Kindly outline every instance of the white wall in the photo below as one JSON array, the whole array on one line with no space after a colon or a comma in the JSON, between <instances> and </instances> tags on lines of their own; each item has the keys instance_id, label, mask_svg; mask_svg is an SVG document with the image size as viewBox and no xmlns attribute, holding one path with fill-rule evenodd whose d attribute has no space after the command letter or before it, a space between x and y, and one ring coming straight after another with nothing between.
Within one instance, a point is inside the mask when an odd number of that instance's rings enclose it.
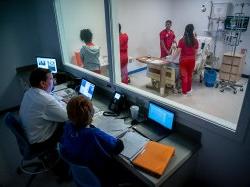
<instances>
[{"instance_id":1,"label":"white wall","mask_svg":"<svg viewBox=\"0 0 250 187\"><path fill-rule=\"evenodd\" d=\"M169 0L118 0L118 21L122 26L122 32L126 32L129 36L128 49L129 56L136 57L144 55L160 56L160 42L159 35L160 31L165 28L165 21L170 18L171 10L169 4Z\"/></svg>"},{"instance_id":2,"label":"white wall","mask_svg":"<svg viewBox=\"0 0 250 187\"><path fill-rule=\"evenodd\" d=\"M74 51L79 51L82 45L80 38L80 30L85 28L89 28L93 34L93 42L97 45L101 47L101 55L107 55L106 32L105 23L104 4L104 0L76 0L72 1L66 0L58 0L60 6L61 18L61 23L64 29L65 45L67 46L69 58L73 55Z\"/></svg>"},{"instance_id":3,"label":"white wall","mask_svg":"<svg viewBox=\"0 0 250 187\"><path fill-rule=\"evenodd\" d=\"M193 23L196 31L198 35L206 36L206 32L208 23L208 17L210 9L210 5L209 1L203 0L188 0L190 1L182 0L139 0L135 1L131 0L118 0L118 20L122 25L122 30L128 33L129 37L129 56L135 57L145 55L160 56L159 33L164 27L165 20L170 18L173 22L172 27L176 35L178 41L183 35L186 24ZM238 53L241 48L246 48L248 52L245 65L243 70L243 74L250 75L250 49L249 45L250 41L250 22L247 31L242 33L242 43L237 48ZM221 60L224 52L232 51L232 48L223 44L223 35L221 35L220 40L216 43L217 45L215 55L221 58L217 68L220 67ZM213 3L228 2L232 2L234 6L232 13L236 12L240 12L240 6L235 5L236 2L231 0L217 0ZM246 5L244 9L245 16L250 16L250 7ZM201 11L201 5L203 4L207 5L207 11L203 13ZM249 3L249 0L244 0L240 2Z\"/></svg>"}]
</instances>

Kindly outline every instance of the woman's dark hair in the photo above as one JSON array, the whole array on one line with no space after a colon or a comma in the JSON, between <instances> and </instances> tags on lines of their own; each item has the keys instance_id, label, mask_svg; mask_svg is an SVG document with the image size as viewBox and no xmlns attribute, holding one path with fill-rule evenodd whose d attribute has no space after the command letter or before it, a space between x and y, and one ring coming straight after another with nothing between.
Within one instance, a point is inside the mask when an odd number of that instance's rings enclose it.
<instances>
[{"instance_id":1,"label":"woman's dark hair","mask_svg":"<svg viewBox=\"0 0 250 187\"><path fill-rule=\"evenodd\" d=\"M185 44L189 47L190 47L194 46L195 42L195 38L193 33L194 29L194 28L193 24L190 24L186 25L184 34L184 38Z\"/></svg>"},{"instance_id":2,"label":"woman's dark hair","mask_svg":"<svg viewBox=\"0 0 250 187\"><path fill-rule=\"evenodd\" d=\"M121 33L121 24L119 22L119 33Z\"/></svg>"},{"instance_id":3,"label":"woman's dark hair","mask_svg":"<svg viewBox=\"0 0 250 187\"><path fill-rule=\"evenodd\" d=\"M80 39L86 43L92 42L92 39L93 35L90 29L82 29L80 32Z\"/></svg>"},{"instance_id":4,"label":"woman's dark hair","mask_svg":"<svg viewBox=\"0 0 250 187\"><path fill-rule=\"evenodd\" d=\"M29 79L30 85L33 87L38 87L40 86L40 82L42 81L46 81L47 79L47 74L52 72L48 69L37 68L31 72Z\"/></svg>"},{"instance_id":5,"label":"woman's dark hair","mask_svg":"<svg viewBox=\"0 0 250 187\"><path fill-rule=\"evenodd\" d=\"M165 24L168 23L172 25L172 21L170 20L166 20Z\"/></svg>"},{"instance_id":6,"label":"woman's dark hair","mask_svg":"<svg viewBox=\"0 0 250 187\"><path fill-rule=\"evenodd\" d=\"M91 124L94 111L92 103L88 100L82 96L75 96L77 97L73 97L68 103L66 109L67 107L67 111L68 117L73 123L77 129L80 129L81 127L85 127L90 124Z\"/></svg>"}]
</instances>

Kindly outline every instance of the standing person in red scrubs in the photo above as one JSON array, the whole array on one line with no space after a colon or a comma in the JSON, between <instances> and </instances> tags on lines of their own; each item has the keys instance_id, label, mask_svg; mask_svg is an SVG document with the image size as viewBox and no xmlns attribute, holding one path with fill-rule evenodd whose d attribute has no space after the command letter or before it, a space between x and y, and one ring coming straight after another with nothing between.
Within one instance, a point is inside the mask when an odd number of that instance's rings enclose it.
<instances>
[{"instance_id":1,"label":"standing person in red scrubs","mask_svg":"<svg viewBox=\"0 0 250 187\"><path fill-rule=\"evenodd\" d=\"M171 48L172 44L175 40L175 36L174 32L170 29L172 25L172 21L171 20L167 20L165 23L165 29L160 32L160 44L161 54L161 58L163 58L171 54Z\"/></svg>"},{"instance_id":2,"label":"standing person in red scrubs","mask_svg":"<svg viewBox=\"0 0 250 187\"><path fill-rule=\"evenodd\" d=\"M182 91L183 95L191 94L192 88L191 90L192 84L192 75L194 70L195 64L196 55L198 47L198 42L194 34L194 28L193 24L187 24L185 28L184 36L179 40L177 52L175 53L174 58L179 54L180 54L180 60L179 58L180 64L180 73L182 85Z\"/></svg>"},{"instance_id":3,"label":"standing person in red scrubs","mask_svg":"<svg viewBox=\"0 0 250 187\"><path fill-rule=\"evenodd\" d=\"M121 71L121 78L123 83L128 84L129 82L128 72L127 68L128 60L128 35L126 33L122 33L121 30L121 24L119 24L119 35L120 51L120 55Z\"/></svg>"}]
</instances>

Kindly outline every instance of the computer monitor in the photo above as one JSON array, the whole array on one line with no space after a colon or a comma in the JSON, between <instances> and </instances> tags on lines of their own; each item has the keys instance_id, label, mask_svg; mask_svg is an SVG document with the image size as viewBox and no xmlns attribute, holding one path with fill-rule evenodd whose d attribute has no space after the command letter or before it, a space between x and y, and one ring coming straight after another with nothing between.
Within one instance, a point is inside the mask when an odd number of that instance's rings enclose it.
<instances>
[{"instance_id":1,"label":"computer monitor","mask_svg":"<svg viewBox=\"0 0 250 187\"><path fill-rule=\"evenodd\" d=\"M50 58L37 57L37 65L39 68L48 69L53 73L57 73L56 59Z\"/></svg>"},{"instance_id":2,"label":"computer monitor","mask_svg":"<svg viewBox=\"0 0 250 187\"><path fill-rule=\"evenodd\" d=\"M171 112L155 104L151 103L149 103L148 116L148 118L156 122L162 126L167 129L172 130L173 126L174 117L174 113Z\"/></svg>"},{"instance_id":3,"label":"computer monitor","mask_svg":"<svg viewBox=\"0 0 250 187\"><path fill-rule=\"evenodd\" d=\"M82 79L79 91L80 95L81 94L88 99L91 100L93 96L95 85L84 79Z\"/></svg>"},{"instance_id":4,"label":"computer monitor","mask_svg":"<svg viewBox=\"0 0 250 187\"><path fill-rule=\"evenodd\" d=\"M245 16L227 16L227 18L226 18L224 23L225 29L226 30L239 30L243 32L245 32L247 29L249 21L249 17Z\"/></svg>"}]
</instances>

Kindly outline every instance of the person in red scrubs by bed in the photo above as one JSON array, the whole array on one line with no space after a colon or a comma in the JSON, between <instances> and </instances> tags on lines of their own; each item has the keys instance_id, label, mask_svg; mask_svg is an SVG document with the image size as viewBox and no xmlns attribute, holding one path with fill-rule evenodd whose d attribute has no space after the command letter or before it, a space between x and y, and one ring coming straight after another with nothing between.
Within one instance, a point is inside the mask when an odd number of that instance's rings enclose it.
<instances>
[{"instance_id":1,"label":"person in red scrubs by bed","mask_svg":"<svg viewBox=\"0 0 250 187\"><path fill-rule=\"evenodd\" d=\"M174 32L170 29L172 25L172 21L171 20L167 20L165 23L165 29L160 32L160 44L161 54L161 58L163 58L171 54L171 47L173 43L175 40L175 36Z\"/></svg>"},{"instance_id":2,"label":"person in red scrubs by bed","mask_svg":"<svg viewBox=\"0 0 250 187\"><path fill-rule=\"evenodd\" d=\"M128 84L129 82L128 72L127 68L128 60L128 35L126 33L122 33L121 30L121 24L119 24L119 35L120 51L120 55L121 71L121 78L123 83Z\"/></svg>"},{"instance_id":3,"label":"person in red scrubs by bed","mask_svg":"<svg viewBox=\"0 0 250 187\"><path fill-rule=\"evenodd\" d=\"M182 94L186 96L187 94L190 95L192 90L192 76L194 69L195 65L195 61L198 47L198 41L195 37L193 24L187 24L185 28L184 36L179 40L178 44L178 48L173 58L176 58L180 53L179 63L180 61L180 73L182 85Z\"/></svg>"}]
</instances>

